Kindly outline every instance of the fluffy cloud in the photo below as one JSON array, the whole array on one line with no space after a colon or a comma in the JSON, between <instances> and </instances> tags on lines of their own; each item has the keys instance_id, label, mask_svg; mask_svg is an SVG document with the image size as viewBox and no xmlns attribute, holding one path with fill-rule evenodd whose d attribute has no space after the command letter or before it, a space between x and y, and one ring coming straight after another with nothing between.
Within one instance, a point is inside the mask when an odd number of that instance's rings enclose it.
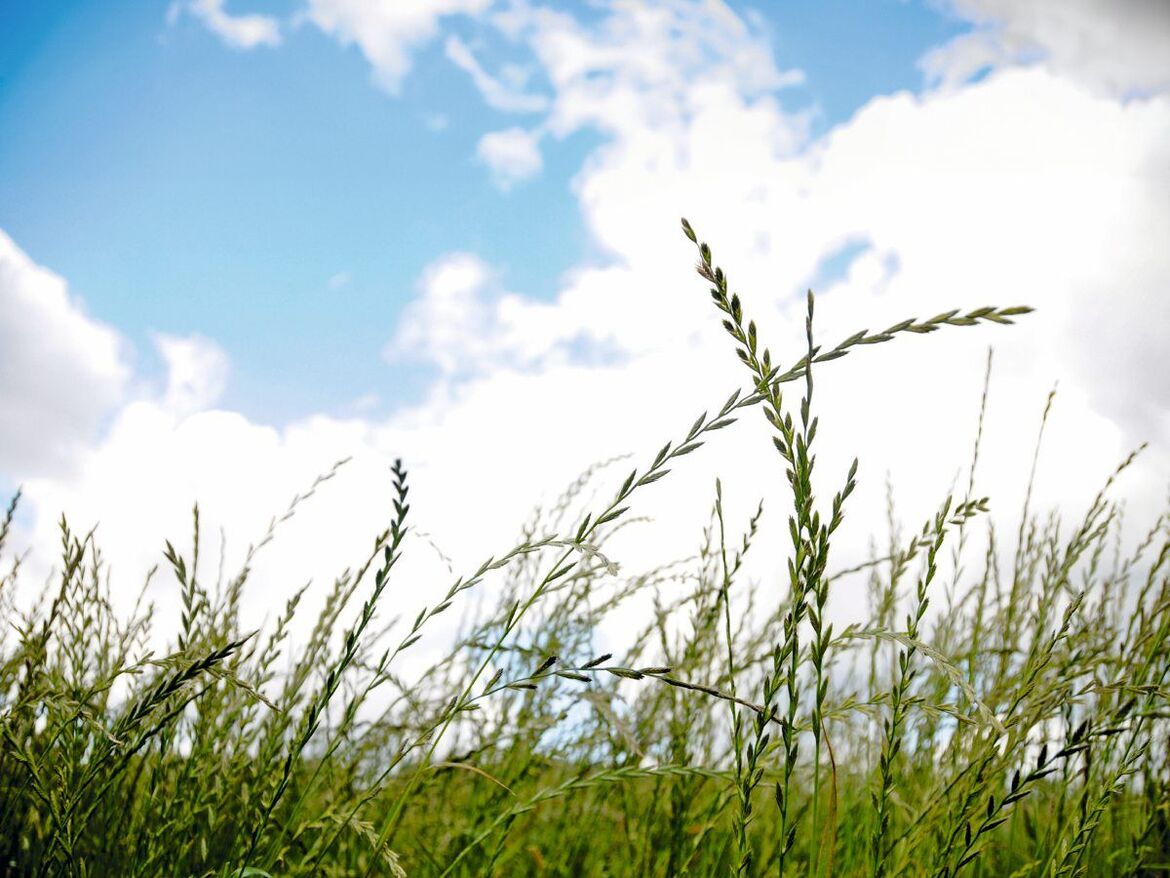
<instances>
[{"instance_id":1,"label":"fluffy cloud","mask_svg":"<svg viewBox=\"0 0 1170 878\"><path fill-rule=\"evenodd\" d=\"M233 15L225 10L225 0L189 0L189 2L172 4L168 12L168 18L173 22L178 15L184 12L199 20L205 27L221 39L225 45L235 49L248 50L261 46L278 46L281 41L280 25L276 18L260 14L247 14Z\"/></svg>"},{"instance_id":2,"label":"fluffy cloud","mask_svg":"<svg viewBox=\"0 0 1170 878\"><path fill-rule=\"evenodd\" d=\"M167 385L162 401L163 407L179 415L189 414L208 408L217 402L225 387L228 375L228 359L225 352L213 342L200 336L177 337L159 333L155 336L154 343L167 368Z\"/></svg>"},{"instance_id":3,"label":"fluffy cloud","mask_svg":"<svg viewBox=\"0 0 1170 878\"><path fill-rule=\"evenodd\" d=\"M449 60L468 74L486 103L493 108L506 112L536 112L546 108L548 102L543 96L524 93L521 89L523 82L517 82L514 87L487 73L475 57L470 47L458 37L453 36L448 38L445 44L445 52Z\"/></svg>"},{"instance_id":4,"label":"fluffy cloud","mask_svg":"<svg viewBox=\"0 0 1170 878\"><path fill-rule=\"evenodd\" d=\"M1052 69L1114 94L1151 93L1170 87L1170 6L1162 0L950 0L946 5L959 15L977 24L977 29L930 53L923 61L927 72L945 82L961 81L982 68L1026 60L1039 54Z\"/></svg>"},{"instance_id":5,"label":"fluffy cloud","mask_svg":"<svg viewBox=\"0 0 1170 878\"><path fill-rule=\"evenodd\" d=\"M785 109L782 88L800 75L781 70L764 39L720 5L673 7L629 3L588 26L566 14L517 5L492 22L529 46L554 90L542 129L559 138L586 127L605 136L573 181L583 220L605 260L570 271L552 302L533 302L504 291L491 267L472 253L447 254L429 266L386 354L434 365L437 377L422 402L384 418L312 418L276 430L212 408L225 363L203 342L171 345L169 390L126 406L85 461L82 476L29 483L43 540L60 510L104 521L105 537L127 557L185 525L179 498L200 498L208 514L234 534L257 534L286 494L343 455L355 457L256 572L266 595L282 595L307 576L353 563L386 516L387 460L401 454L413 468L415 521L463 566L504 548L525 510L593 461L628 451L651 452L744 382L676 223L687 214L711 243L780 362L795 361L803 351L803 292L842 251L848 253L841 276L824 278L815 326L824 340L955 307L1026 303L1040 310L1015 328L956 329L859 351L816 372L822 492L835 489L854 452L862 456L862 484L850 507L838 564L857 558L883 521L884 475L890 473L901 509L912 526L930 513L967 463L988 343L998 346L978 489L1008 521L1020 506L1040 411L1051 383L1061 381L1036 497L1077 515L1118 460L1142 438L1158 443L1122 488L1136 517L1160 504L1169 471L1170 373L1158 330L1167 324L1167 166L1170 102L1162 95L1119 102L1052 68L1005 69L973 84L879 97L821 139L811 140L806 119ZM676 558L694 549L716 472L723 476L731 520L740 522L761 494L776 497L784 475L755 414L641 494L636 510L656 518L616 546L615 555L635 567ZM446 584L432 569L402 598L406 615ZM771 588L783 541L761 540L758 568ZM846 591L835 612L848 616L862 604ZM766 527L782 527L783 510L771 509Z\"/></svg>"},{"instance_id":6,"label":"fluffy cloud","mask_svg":"<svg viewBox=\"0 0 1170 878\"><path fill-rule=\"evenodd\" d=\"M437 34L440 20L453 15L478 15L488 8L491 0L309 0L305 17L323 31L345 45L357 45L372 67L378 84L393 94L398 93L402 81L411 68L411 51Z\"/></svg>"},{"instance_id":7,"label":"fluffy cloud","mask_svg":"<svg viewBox=\"0 0 1170 878\"><path fill-rule=\"evenodd\" d=\"M830 228L869 239L874 249L898 260L889 288L913 309L939 304L942 289L961 303L1006 296L1030 302L1042 310L1026 329L1033 367L1055 376L1075 375L1093 403L1137 438L1165 439L1170 398L1162 372L1149 367L1165 360L1164 347L1150 327L1170 322L1170 302L1163 293L1170 274L1170 259L1161 245L1170 217L1165 144L1170 133L1170 100L1164 97L1122 104L1093 96L1078 85L1038 69L1005 72L961 92L875 101L825 143L806 203L797 211L825 236Z\"/></svg>"},{"instance_id":8,"label":"fluffy cloud","mask_svg":"<svg viewBox=\"0 0 1170 878\"><path fill-rule=\"evenodd\" d=\"M440 258L428 266L419 285L420 297L407 308L395 336L383 351L386 358L392 361L408 357L435 365L446 375L481 363L495 334L493 307L484 299L492 280L490 268L474 254L454 253Z\"/></svg>"},{"instance_id":9,"label":"fluffy cloud","mask_svg":"<svg viewBox=\"0 0 1170 878\"><path fill-rule=\"evenodd\" d=\"M34 264L7 235L0 231L0 413L0 472L14 476L69 470L79 450L94 437L94 432L121 397L129 376L123 343L113 329L87 316L80 302L69 295L64 279Z\"/></svg>"},{"instance_id":10,"label":"fluffy cloud","mask_svg":"<svg viewBox=\"0 0 1170 878\"><path fill-rule=\"evenodd\" d=\"M503 290L494 269L474 254L457 252L443 255L426 267L418 284L418 297L405 309L395 333L382 352L390 362L409 361L436 366L444 381L494 373L505 367L529 373L543 369L554 363L578 362L587 351L580 346L586 339L599 340L584 322L574 319L564 301L551 305L533 302Z\"/></svg>"},{"instance_id":11,"label":"fluffy cloud","mask_svg":"<svg viewBox=\"0 0 1170 878\"><path fill-rule=\"evenodd\" d=\"M774 66L765 43L714 7L708 18L646 7L626 7L591 28L566 15L531 10L507 24L530 42L555 90L547 128L562 136L586 126L610 135L574 180L584 221L613 264L574 272L552 305L488 296L446 311L426 313L432 337L451 330L443 348L466 358L466 370L448 361L445 375L475 375L462 389L481 393L516 368L515 352L527 338L525 363L538 366L523 399L538 412L556 403L576 361L554 356L586 342L612 352L589 372L597 408L622 412L622 427L652 446L685 394L701 406L738 380L699 283L689 271L690 255L677 230L677 216L687 213L712 241L770 340L791 361L801 350L803 291L830 257L852 241L866 245L824 289L817 323L827 340L917 314L920 318L951 307L1029 303L1040 311L1011 330L953 330L928 339L907 339L822 370L825 473L842 472L854 450L863 453L863 488L855 498L851 551L859 551L881 515L884 471L890 470L909 518L927 516L969 455L986 344L999 346L981 484L1007 517L1020 506L1033 437L1048 388L1062 379L1038 491L1042 499L1072 511L1085 503L1116 461L1144 438L1156 442L1132 483L1134 506L1147 512L1163 500L1170 403L1161 375L1170 372L1156 329L1170 321L1164 290L1170 269L1161 245L1168 220L1165 153L1170 107L1162 96L1121 103L1045 68L1008 69L968 86L877 98L847 123L811 143L804 118L786 111L774 92L797 77ZM738 447L718 464L730 484L776 469L766 456ZM671 522L702 486L684 476L661 490ZM503 416L524 437L524 416L511 409Z\"/></svg>"},{"instance_id":12,"label":"fluffy cloud","mask_svg":"<svg viewBox=\"0 0 1170 878\"><path fill-rule=\"evenodd\" d=\"M928 339L906 339L823 370L818 393L825 412L825 472L842 471L854 450L863 453L863 490L856 496L852 551L858 551L881 516L884 471L890 470L909 518L927 516L969 455L986 344L999 346L981 480L1006 516L1019 507L1040 409L1051 383L1062 380L1038 491L1043 500L1075 511L1130 448L1147 438L1163 449L1170 429L1165 350L1154 334L1170 319L1163 290L1170 273L1161 245L1168 219L1164 154L1170 110L1164 97L1118 103L1043 68L1007 70L967 87L879 98L823 139L810 143L804 118L785 111L772 92L794 77L769 63L742 67L740 57L762 58L766 47L734 21L673 19L628 7L592 29L564 15L541 12L508 22L529 40L556 89L548 127L562 134L590 126L610 135L574 181L586 224L614 261L574 272L552 305L492 294L482 263L454 298L425 285L405 324L422 350L442 350L444 376L463 376L462 395L436 397L436 404L456 406L527 369L525 403L539 413L556 404L579 368L571 353L585 342L613 354L594 363L584 396L650 447L687 396L700 406L739 381L675 223L686 212L711 240L773 344L791 360L801 351L803 291L830 257L852 241L865 245L824 289L817 321L825 339L949 308L1027 302L1040 312L1010 330L953 330ZM1164 450L1151 452L1131 487L1139 510L1159 504L1168 470ZM730 484L776 467L764 456L736 445L736 453L718 464ZM673 522L711 470L695 461L700 477L660 488ZM532 436L529 422L512 407L500 413L520 436ZM588 458L590 446L557 437L556 448ZM597 435L597 456L611 448Z\"/></svg>"},{"instance_id":13,"label":"fluffy cloud","mask_svg":"<svg viewBox=\"0 0 1170 878\"><path fill-rule=\"evenodd\" d=\"M496 185L505 190L516 183L532 177L541 171L543 162L539 147L539 134L515 127L483 135L477 145L477 155L490 169Z\"/></svg>"}]
</instances>

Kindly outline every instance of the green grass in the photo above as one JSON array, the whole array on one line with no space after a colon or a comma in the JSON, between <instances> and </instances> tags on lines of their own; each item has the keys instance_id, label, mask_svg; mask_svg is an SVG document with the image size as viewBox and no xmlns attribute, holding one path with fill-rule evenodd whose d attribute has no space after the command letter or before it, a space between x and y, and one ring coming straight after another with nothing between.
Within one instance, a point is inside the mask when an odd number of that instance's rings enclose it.
<instances>
[{"instance_id":1,"label":"green grass","mask_svg":"<svg viewBox=\"0 0 1170 878\"><path fill-rule=\"evenodd\" d=\"M973 487L978 438L966 493L941 499L937 514L903 540L891 519L889 548L853 570L838 571L831 546L849 506L857 467L839 475L833 496L816 495L816 380L840 380L849 367L821 365L903 335L1009 322L1028 308L985 309L906 321L823 348L814 338L814 298L808 299L807 348L787 366L774 362L707 246L683 223L744 372L744 387L680 432L591 509L585 488L610 479L614 463L588 470L551 509L525 526L520 543L455 580L443 598L404 627L386 624L406 588L397 569L402 552L425 548L412 538L407 469L395 464L394 519L357 568L338 578L310 634L289 637L302 592L261 632L242 631L239 620L252 554L238 576L214 588L199 581L199 514L188 553L166 544L163 569L178 581L183 604L179 631L153 631L149 609L117 615L96 540L61 523L61 567L35 610L15 609L21 559L4 552L17 499L0 527L0 608L11 622L0 637L0 873L17 876L504 876L543 875L1140 876L1169 870L1167 674L1170 669L1170 519L1163 515L1142 535L1125 534L1110 480L1081 519L1070 522L1025 507L1014 534L996 534ZM695 559L635 576L617 573L605 552L644 487L664 477L717 431L762 412L789 478L748 521L726 521L719 484ZM603 619L648 594L661 594L642 630L614 655L596 655L596 630ZM785 595L777 602L744 581L744 559L761 539L786 545ZM399 676L404 651L443 652L430 621L448 611L468 614L446 654L409 684ZM833 590L867 581L873 613L869 623L836 630L827 616ZM490 578L499 602L474 616L475 592Z\"/></svg>"}]
</instances>

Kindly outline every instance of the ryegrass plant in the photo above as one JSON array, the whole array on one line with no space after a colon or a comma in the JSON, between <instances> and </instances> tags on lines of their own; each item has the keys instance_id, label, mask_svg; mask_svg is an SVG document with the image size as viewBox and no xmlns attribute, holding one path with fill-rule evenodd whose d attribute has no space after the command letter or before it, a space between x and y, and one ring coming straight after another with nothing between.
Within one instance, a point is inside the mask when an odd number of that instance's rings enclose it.
<instances>
[{"instance_id":1,"label":"ryegrass plant","mask_svg":"<svg viewBox=\"0 0 1170 878\"><path fill-rule=\"evenodd\" d=\"M0 606L10 620L0 637L0 872L15 876L690 875L1145 876L1170 870L1167 675L1170 670L1170 517L1160 516L1126 555L1122 507L1106 485L1074 528L1032 509L1030 484L1012 548L998 538L974 489L987 387L964 495L943 498L936 515L904 540L890 501L888 549L860 565L831 573L831 549L859 475L855 460L827 502L814 491L818 426L813 379L835 381L829 362L901 335L1011 321L1028 308L985 308L904 321L823 348L814 334L815 298L808 296L804 351L789 367L776 364L707 245L683 222L746 377L745 384L619 482L609 500L593 507L587 489L606 482L620 460L594 466L522 528L519 543L458 577L436 603L397 625L402 553L431 550L411 520L407 469L395 462L393 516L359 565L336 578L310 631L294 643L290 632L305 590L299 588L263 632L241 630L240 605L256 554L332 469L275 520L236 576L210 587L199 578L202 537L197 507L188 556L167 542L162 555L182 598L178 631L156 631L149 605L119 615L95 533L78 534L61 520L61 565L41 599L26 611L15 598L24 560L8 548L19 493L0 524ZM786 490L770 492L738 535L725 513L721 482L695 557L635 575L619 572L606 553L640 493L751 408L761 411L787 476ZM785 532L787 558L781 600L743 579L753 545ZM828 616L839 582L868 575L873 617L837 631ZM653 609L619 654L598 654L595 635L605 619L645 599ZM400 661L454 607L465 616L447 650L430 638L427 671L405 680ZM981 569L967 557L981 523L987 536ZM490 578L498 601L473 604Z\"/></svg>"}]
</instances>

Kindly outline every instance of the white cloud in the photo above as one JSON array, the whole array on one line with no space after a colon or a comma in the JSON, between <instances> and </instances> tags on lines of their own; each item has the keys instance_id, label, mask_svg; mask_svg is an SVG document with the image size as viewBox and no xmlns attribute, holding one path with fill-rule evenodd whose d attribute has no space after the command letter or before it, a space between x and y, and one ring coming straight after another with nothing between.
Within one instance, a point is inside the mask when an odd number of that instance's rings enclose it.
<instances>
[{"instance_id":1,"label":"white cloud","mask_svg":"<svg viewBox=\"0 0 1170 878\"><path fill-rule=\"evenodd\" d=\"M680 213L690 215L713 241L771 340L793 360L801 349L801 291L823 259L849 240L870 241L843 281L824 293L818 321L826 338L956 306L1030 303L1041 311L1011 330L952 330L941 339L908 339L823 370L820 392L825 413L824 460L842 471L852 450L863 451L863 489L855 499L854 550L881 517L882 471L891 469L910 517L927 515L968 454L986 343L1000 346L982 483L1005 513L1018 508L1038 412L1053 380L1063 379L1040 488L1042 498L1070 510L1085 502L1115 462L1144 437L1157 442L1132 486L1137 510L1160 503L1167 476L1170 398L1162 378L1170 369L1157 328L1168 323L1170 267L1161 244L1170 215L1165 160L1170 108L1163 97L1118 104L1041 68L1006 72L958 89L875 99L851 121L810 144L804 118L786 112L771 94L786 78L771 62L745 69L738 59L759 58L767 48L742 35L741 26L628 7L593 29L555 13L538 12L519 22L557 88L548 128L563 135L587 126L610 135L574 180L587 228L615 259L612 266L575 271L551 306L518 300L450 309L454 319L438 331L439 311L425 318L432 334L451 331L443 349L465 359L477 390L512 378L521 339L530 339L522 363L538 365L524 402L542 414L562 396L576 361L555 355L583 338L617 352L619 362L590 370L591 389L575 390L651 445L669 419L664 408L643 419L654 403L711 400L736 378L720 365L730 360L675 224ZM743 451L723 464L730 484L754 466L768 472L768 457ZM522 436L530 435L525 417L508 408L506 420ZM674 517L689 498L680 487ZM457 362L447 362L446 374L462 374Z\"/></svg>"},{"instance_id":2,"label":"white cloud","mask_svg":"<svg viewBox=\"0 0 1170 878\"><path fill-rule=\"evenodd\" d=\"M569 332L562 307L531 302L515 294L504 291L494 270L475 254L458 252L442 255L425 268L418 286L418 296L403 312L394 335L382 353L391 362L407 360L436 366L443 380L466 379L474 375L490 374L505 368L530 373L554 362L565 363L576 361L571 345L588 334L584 324Z\"/></svg>"},{"instance_id":3,"label":"white cloud","mask_svg":"<svg viewBox=\"0 0 1170 878\"><path fill-rule=\"evenodd\" d=\"M281 43L280 23L275 17L259 14L231 14L225 10L225 0L189 0L189 2L172 4L167 16L172 22L180 12L185 12L198 20L228 46L235 49L248 50L263 46L275 47Z\"/></svg>"},{"instance_id":4,"label":"white cloud","mask_svg":"<svg viewBox=\"0 0 1170 878\"><path fill-rule=\"evenodd\" d=\"M457 15L478 15L488 8L491 0L309 0L305 17L323 31L336 39L343 45L356 44L373 68L377 83L392 94L398 94L403 79L412 67L412 50L436 36L441 18Z\"/></svg>"},{"instance_id":5,"label":"white cloud","mask_svg":"<svg viewBox=\"0 0 1170 878\"><path fill-rule=\"evenodd\" d=\"M337 291L349 286L352 281L352 274L346 271L342 271L334 274L328 279L327 284L328 288L333 291Z\"/></svg>"},{"instance_id":6,"label":"white cloud","mask_svg":"<svg viewBox=\"0 0 1170 878\"><path fill-rule=\"evenodd\" d=\"M461 297L442 309L426 287L404 326L442 342L444 376L464 376L464 392L486 395L528 373L522 399L541 419L565 397L595 401L600 420L652 445L687 398L704 405L734 383L737 375L675 223L685 212L709 235L771 340L791 361L801 349L802 290L825 258L849 240L869 241L841 282L824 291L818 321L826 338L956 306L1026 302L1041 310L1011 330L960 330L871 350L821 372L825 471L842 470L853 450L863 453L863 489L855 498L851 545L856 552L881 516L883 472L891 469L909 517L927 516L965 460L973 428L985 344L999 346L981 484L1005 515L1018 508L1039 410L1051 382L1062 378L1039 494L1069 511L1086 502L1113 464L1143 438L1157 442L1131 487L1137 511L1160 502L1167 475L1170 396L1161 378L1170 368L1156 332L1168 322L1170 267L1160 245L1169 216L1165 157L1170 110L1164 98L1117 103L1043 70L1010 71L960 89L877 99L821 141L809 143L804 119L787 112L758 82L783 83L779 69L757 66L746 81L733 61L710 49L706 63L680 68L672 59L704 56L698 45L735 44L712 27L688 27L628 10L624 20L589 29L567 17L540 13L528 33L557 89L550 127L563 134L588 126L611 135L574 181L586 225L614 258L613 265L575 271L551 305L493 295L482 263ZM753 484L746 472L774 468L764 441L762 454L740 447L720 464L727 484ZM567 456L616 450L577 419L569 435L545 439ZM580 383L578 362L566 352L583 339L617 353ZM683 475L661 489L672 523L693 500L696 482ZM498 415L536 447L539 430L500 393ZM458 407L467 396L436 394L433 405ZM499 465L536 466L534 457L519 452ZM608 51L614 33L641 51ZM736 47L737 57L764 51L750 43ZM656 76L665 69L685 69L683 77Z\"/></svg>"},{"instance_id":7,"label":"white cloud","mask_svg":"<svg viewBox=\"0 0 1170 878\"><path fill-rule=\"evenodd\" d=\"M481 137L477 145L477 156L490 168L494 182L505 191L515 184L539 174L543 166L543 162L539 146L539 133L514 127L499 131L491 132Z\"/></svg>"},{"instance_id":8,"label":"white cloud","mask_svg":"<svg viewBox=\"0 0 1170 878\"><path fill-rule=\"evenodd\" d=\"M155 345L167 368L167 383L162 402L164 408L177 415L183 416L209 408L218 401L225 387L229 370L227 354L211 340L196 335L179 337L158 333L154 338Z\"/></svg>"},{"instance_id":9,"label":"white cloud","mask_svg":"<svg viewBox=\"0 0 1170 878\"><path fill-rule=\"evenodd\" d=\"M515 88L488 74L476 59L469 46L457 36L450 36L445 43L445 51L449 60L461 69L468 73L486 103L493 108L507 112L536 112L547 108L547 99L539 95L527 94L520 90L523 85L522 80L517 82Z\"/></svg>"},{"instance_id":10,"label":"white cloud","mask_svg":"<svg viewBox=\"0 0 1170 878\"><path fill-rule=\"evenodd\" d=\"M80 302L70 296L63 279L32 262L7 235L0 231L0 448L0 471L14 476L49 471L59 472L72 464L79 449L91 440L103 417L110 413L121 397L130 374L122 342L114 330L88 316Z\"/></svg>"},{"instance_id":11,"label":"white cloud","mask_svg":"<svg viewBox=\"0 0 1170 878\"><path fill-rule=\"evenodd\" d=\"M1039 55L1053 70L1114 94L1151 93L1170 87L1170 6L1163 0L947 0L946 7L977 25L977 29L929 53L923 61L927 73L945 83L960 82L984 67L1029 61Z\"/></svg>"},{"instance_id":12,"label":"white cloud","mask_svg":"<svg viewBox=\"0 0 1170 878\"><path fill-rule=\"evenodd\" d=\"M493 317L490 306L484 297L491 279L490 268L474 254L454 252L434 261L426 269L419 285L420 297L407 307L394 338L386 347L384 354L391 361L408 357L435 365L445 374L479 363L493 331L486 326Z\"/></svg>"},{"instance_id":13,"label":"white cloud","mask_svg":"<svg viewBox=\"0 0 1170 878\"><path fill-rule=\"evenodd\" d=\"M804 81L800 70L778 70L768 42L754 33L722 2L684 4L651 3L618 5L595 27L586 26L569 14L546 8L517 7L509 12L504 26L529 42L555 90L550 122L553 130L565 134L586 125L608 133L628 132L635 111L642 113L643 123L636 127L643 130L676 124L694 98L710 97L712 89L729 88L745 98L755 98Z\"/></svg>"},{"instance_id":14,"label":"white cloud","mask_svg":"<svg viewBox=\"0 0 1170 878\"><path fill-rule=\"evenodd\" d=\"M492 267L471 253L447 254L430 265L386 353L429 361L439 373L422 402L382 418L310 418L277 431L224 411L203 410L214 394L191 394L196 403L175 407L163 396L126 406L76 478L29 483L45 546L62 508L88 522L102 516L113 557L128 558L184 527L184 499L200 497L206 511L241 539L256 533L285 496L337 457L354 454L356 463L292 529L256 576L266 598L360 557L369 535L385 522L388 459L400 454L413 469L416 523L465 566L506 547L529 503L551 494L587 463L624 451L652 452L744 380L676 225L685 213L711 242L778 360L791 363L803 352L803 289L825 258L850 240L868 243L818 301L817 331L826 340L955 307L1027 303L1041 310L1012 328L958 329L866 349L816 372L822 494L835 487L853 453L862 454L861 489L851 500L839 564L862 551L870 533L881 528L884 474L889 470L911 527L933 511L969 452L987 343L998 346L980 483L999 516L1019 509L1043 397L1055 379L1063 383L1048 434L1036 499L1077 515L1118 460L1143 437L1157 444L1119 493L1128 494L1132 519L1161 503L1169 469L1170 364L1158 333L1170 320L1166 309L1170 101L1163 97L1118 102L1045 68L1010 70L955 88L877 98L822 139L811 141L805 119L787 111L775 92L787 81L764 42L718 4L688 9L629 4L589 27L564 14L514 8L509 26L532 47L555 91L546 125L558 137L586 127L606 136L573 181L584 223L606 260L572 270L550 303L507 294ZM722 474L733 521L764 493L773 498L764 527L783 528L783 472L755 413L640 495L635 509L658 519L615 545L615 557L634 566L674 558L695 548L715 473ZM408 616L447 582L425 566L409 571L396 608ZM217 373L211 358L171 359L174 386L215 387L181 375ZM784 540L764 539L757 558L771 588ZM845 590L835 611L846 615L862 603ZM579 355L582 347L606 352L594 362Z\"/></svg>"}]
</instances>

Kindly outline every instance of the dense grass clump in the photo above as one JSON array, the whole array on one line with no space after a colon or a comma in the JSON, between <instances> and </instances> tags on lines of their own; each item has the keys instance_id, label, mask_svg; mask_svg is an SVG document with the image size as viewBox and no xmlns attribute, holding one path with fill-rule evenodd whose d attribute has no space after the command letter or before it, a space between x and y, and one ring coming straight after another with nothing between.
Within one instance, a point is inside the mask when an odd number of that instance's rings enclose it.
<instances>
[{"instance_id":1,"label":"dense grass clump","mask_svg":"<svg viewBox=\"0 0 1170 878\"><path fill-rule=\"evenodd\" d=\"M904 334L1012 320L1028 308L955 311L857 334L828 349L815 342L810 293L804 354L789 366L775 363L707 247L683 221L747 379L714 413L704 413L622 481L604 506L586 510L584 486L607 478L611 464L589 471L525 529L519 544L456 579L444 596L405 626L386 625L402 553L413 549L407 470L396 463L392 521L360 565L337 579L309 635L293 644L288 636L301 591L263 632L241 631L239 609L252 557L237 576L210 588L199 579L199 515L189 554L166 544L165 565L181 585L182 619L162 651L147 608L123 617L113 611L105 567L93 534L77 534L61 520L61 568L33 611L16 611L21 558L3 554L17 500L0 525L0 604L9 623L0 634L0 874L17 876L786 876L1145 876L1170 871L1167 675L1170 670L1170 518L1160 517L1128 555L1120 549L1121 518L1106 485L1079 522L1025 511L1011 540L984 523L988 500L967 493L942 499L935 516L865 565L839 572L830 551L855 486L856 462L831 498L813 492L817 428L813 379L823 364ZM750 409L763 413L789 484L733 530L718 487L695 559L635 576L620 574L604 553L638 493ZM400 657L428 633L428 625L492 577L501 600L467 621L451 650L413 684L399 677ZM602 618L647 592L663 595L641 633L614 655L597 655L595 632ZM786 594L778 601L746 587L744 558L764 535L787 543ZM867 577L873 613L869 624L836 631L825 613L834 587L845 577ZM976 533L987 537L982 564L959 563L960 550Z\"/></svg>"}]
</instances>

